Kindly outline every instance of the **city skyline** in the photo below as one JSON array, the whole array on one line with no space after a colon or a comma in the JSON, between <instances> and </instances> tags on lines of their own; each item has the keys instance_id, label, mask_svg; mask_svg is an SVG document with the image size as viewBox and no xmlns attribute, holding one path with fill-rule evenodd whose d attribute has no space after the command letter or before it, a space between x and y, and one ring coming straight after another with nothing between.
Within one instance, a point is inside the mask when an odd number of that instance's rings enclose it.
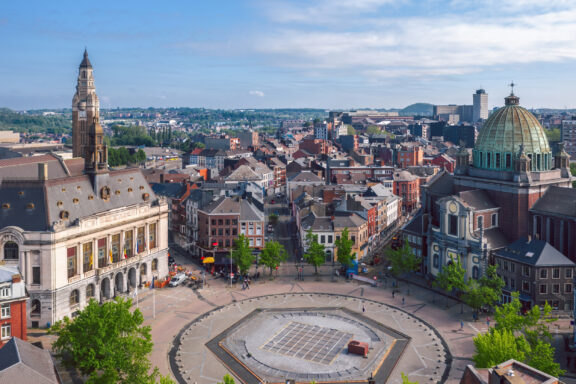
<instances>
[{"instance_id":1,"label":"city skyline","mask_svg":"<svg viewBox=\"0 0 576 384\"><path fill-rule=\"evenodd\" d=\"M253 0L239 2L158 4L150 2L100 2L97 7L88 3L60 2L56 5L38 1L30 8L14 3L5 4L0 21L0 34L6 54L0 57L0 106L15 109L70 108L74 81L85 46L90 54L102 108L133 107L280 108L315 108L338 109L367 108L401 108L416 102L439 104L472 104L472 96L477 88L487 89L489 108L503 105L503 98L511 91L507 85L513 80L522 105L528 108L575 108L576 104L570 96L571 70L576 60L576 5L560 0L543 3L533 0L509 1L482 0L471 4L460 0L419 2L394 0L270 1Z\"/></svg>"}]
</instances>

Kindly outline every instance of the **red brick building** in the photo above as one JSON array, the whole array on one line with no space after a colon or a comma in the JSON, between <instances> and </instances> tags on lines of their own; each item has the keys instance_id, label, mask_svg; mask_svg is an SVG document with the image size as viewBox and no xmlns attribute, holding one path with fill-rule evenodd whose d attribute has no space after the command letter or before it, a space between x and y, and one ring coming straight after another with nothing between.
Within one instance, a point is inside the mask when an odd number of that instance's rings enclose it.
<instances>
[{"instance_id":1,"label":"red brick building","mask_svg":"<svg viewBox=\"0 0 576 384\"><path fill-rule=\"evenodd\" d=\"M300 142L299 149L304 150L309 153L313 155L328 154L330 146L328 144L327 140L317 139L305 139Z\"/></svg>"},{"instance_id":2,"label":"red brick building","mask_svg":"<svg viewBox=\"0 0 576 384\"><path fill-rule=\"evenodd\" d=\"M454 171L455 165L456 164L454 159L449 156L445 154L440 154L432 159L430 163L432 165L440 167L451 173L455 172Z\"/></svg>"},{"instance_id":3,"label":"red brick building","mask_svg":"<svg viewBox=\"0 0 576 384\"><path fill-rule=\"evenodd\" d=\"M17 337L23 340L27 340L27 330L26 303L28 296L26 292L24 280L16 266L0 266L0 348L13 337Z\"/></svg>"},{"instance_id":4,"label":"red brick building","mask_svg":"<svg viewBox=\"0 0 576 384\"><path fill-rule=\"evenodd\" d=\"M262 249L265 244L265 222L263 212L255 205L247 199L237 196L233 197L221 197L198 210L198 244L200 255L205 257L210 256L215 258L216 264L225 264L228 259L230 251L234 245L234 241L241 233L247 237L251 248L256 249Z\"/></svg>"},{"instance_id":5,"label":"red brick building","mask_svg":"<svg viewBox=\"0 0 576 384\"><path fill-rule=\"evenodd\" d=\"M401 171L394 174L394 181L393 188L394 194L402 198L402 212L409 213L416 209L418 205L420 192L419 183L419 178L407 171Z\"/></svg>"},{"instance_id":6,"label":"red brick building","mask_svg":"<svg viewBox=\"0 0 576 384\"><path fill-rule=\"evenodd\" d=\"M397 162L400 168L406 168L410 166L415 166L423 164L423 149L419 146L402 146L397 155Z\"/></svg>"}]
</instances>

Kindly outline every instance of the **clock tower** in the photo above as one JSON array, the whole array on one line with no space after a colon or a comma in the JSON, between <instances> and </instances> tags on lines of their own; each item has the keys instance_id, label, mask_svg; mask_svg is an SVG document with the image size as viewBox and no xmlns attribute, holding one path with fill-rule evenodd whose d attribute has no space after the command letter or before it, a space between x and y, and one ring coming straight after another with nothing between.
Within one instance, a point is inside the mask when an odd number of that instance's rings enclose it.
<instances>
[{"instance_id":1,"label":"clock tower","mask_svg":"<svg viewBox=\"0 0 576 384\"><path fill-rule=\"evenodd\" d=\"M99 121L99 100L95 90L93 72L93 68L89 59L87 51L85 49L83 59L79 68L76 90L72 104L72 122L73 144L73 157L82 157L87 159L86 148L90 143L89 133L91 126L95 121Z\"/></svg>"}]
</instances>

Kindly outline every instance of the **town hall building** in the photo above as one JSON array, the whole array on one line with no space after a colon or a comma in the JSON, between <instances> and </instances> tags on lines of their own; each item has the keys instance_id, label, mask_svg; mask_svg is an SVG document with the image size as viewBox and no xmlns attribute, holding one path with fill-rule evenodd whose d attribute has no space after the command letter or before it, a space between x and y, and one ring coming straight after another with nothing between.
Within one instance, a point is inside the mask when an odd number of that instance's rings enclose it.
<instances>
[{"instance_id":1,"label":"town hall building","mask_svg":"<svg viewBox=\"0 0 576 384\"><path fill-rule=\"evenodd\" d=\"M47 327L66 316L73 316L92 299L102 302L133 290L156 277L163 278L168 274L167 254L168 250L168 206L165 200L156 196L138 168L113 171L108 169L107 154L103 131L99 121L99 102L95 92L93 69L85 51L79 70L76 92L73 101L73 158L66 160L54 154L4 160L0 161L0 263L18 267L24 279L29 297L27 320L29 327Z\"/></svg>"}]
</instances>

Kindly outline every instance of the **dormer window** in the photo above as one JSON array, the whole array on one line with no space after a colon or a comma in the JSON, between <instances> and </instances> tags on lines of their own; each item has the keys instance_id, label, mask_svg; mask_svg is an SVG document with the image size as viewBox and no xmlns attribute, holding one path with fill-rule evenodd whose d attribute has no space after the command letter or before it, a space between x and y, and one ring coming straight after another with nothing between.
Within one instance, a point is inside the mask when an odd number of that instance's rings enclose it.
<instances>
[{"instance_id":1,"label":"dormer window","mask_svg":"<svg viewBox=\"0 0 576 384\"><path fill-rule=\"evenodd\" d=\"M491 216L491 226L493 227L497 227L498 225L498 215L497 213L493 213Z\"/></svg>"},{"instance_id":2,"label":"dormer window","mask_svg":"<svg viewBox=\"0 0 576 384\"><path fill-rule=\"evenodd\" d=\"M477 217L477 228L478 230L482 228L484 228L484 217L480 215L480 216Z\"/></svg>"}]
</instances>

